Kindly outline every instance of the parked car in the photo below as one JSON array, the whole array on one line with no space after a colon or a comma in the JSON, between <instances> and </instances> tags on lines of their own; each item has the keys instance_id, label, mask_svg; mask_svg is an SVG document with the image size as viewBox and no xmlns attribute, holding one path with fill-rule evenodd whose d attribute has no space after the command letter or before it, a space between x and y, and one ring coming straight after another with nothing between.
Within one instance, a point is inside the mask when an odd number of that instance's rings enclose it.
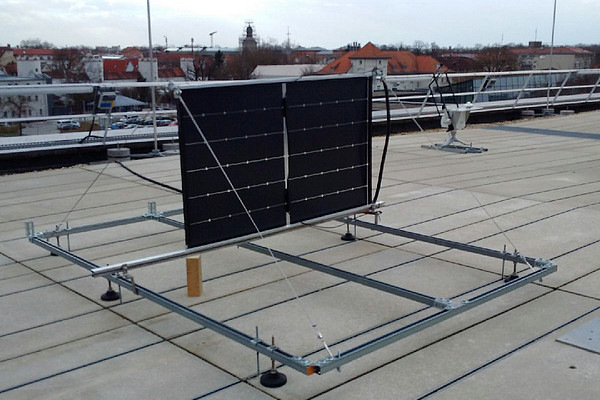
<instances>
[{"instance_id":1,"label":"parked car","mask_svg":"<svg viewBox=\"0 0 600 400\"><path fill-rule=\"evenodd\" d=\"M158 127L159 126L168 126L170 125L172 121L170 119L166 120L165 119L161 119L156 121Z\"/></svg>"},{"instance_id":2,"label":"parked car","mask_svg":"<svg viewBox=\"0 0 600 400\"><path fill-rule=\"evenodd\" d=\"M123 122L127 124L142 124L143 120L140 117L136 116L126 116L121 119L121 122Z\"/></svg>"},{"instance_id":3,"label":"parked car","mask_svg":"<svg viewBox=\"0 0 600 400\"><path fill-rule=\"evenodd\" d=\"M79 129L80 129L80 124L78 121L74 120L58 120L57 123L57 128L62 131L64 130Z\"/></svg>"}]
</instances>

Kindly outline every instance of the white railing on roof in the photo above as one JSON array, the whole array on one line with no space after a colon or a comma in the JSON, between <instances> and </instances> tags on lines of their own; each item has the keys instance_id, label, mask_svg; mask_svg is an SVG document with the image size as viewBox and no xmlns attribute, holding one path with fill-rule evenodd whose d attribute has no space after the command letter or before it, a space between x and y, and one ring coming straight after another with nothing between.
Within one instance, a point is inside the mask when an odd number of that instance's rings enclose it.
<instances>
[{"instance_id":1,"label":"white railing on roof","mask_svg":"<svg viewBox=\"0 0 600 400\"><path fill-rule=\"evenodd\" d=\"M548 70L495 72L451 73L440 75L441 91L433 84L432 75L420 75L386 76L386 83L395 90L390 102L401 104L401 108L392 109L391 116L393 120L428 118L437 116L443 100L450 107L469 102L477 105L477 110L473 113L485 113L518 109L578 105L600 101L600 69ZM385 120L385 111L377 110L373 112L373 121ZM383 102L384 98L378 97L374 102Z\"/></svg>"},{"instance_id":2,"label":"white railing on roof","mask_svg":"<svg viewBox=\"0 0 600 400\"><path fill-rule=\"evenodd\" d=\"M430 118L438 115L438 108L443 99L449 106L469 102L478 104L477 114L504 110L575 105L600 101L600 69L572 69L574 70L487 72L461 73L443 74L440 78L441 92L432 84L432 74L387 76L386 81L393 90L391 101L397 104L391 113L392 119L397 120L413 118ZM120 83L98 83L31 85L0 85L0 97L39 94L92 94L96 88L102 89L145 88L154 87L168 92L170 83L166 82L124 82ZM0 113L0 124L67 119L90 118L91 114L3 118ZM192 87L220 85L225 83L230 85L233 81L221 82L210 81L206 82L175 82L176 87ZM385 119L385 111L373 110L373 121L379 121ZM113 113L114 116L133 114L138 112ZM265 83L269 80L255 80L251 83ZM384 101L381 96L374 99L375 103Z\"/></svg>"}]
</instances>

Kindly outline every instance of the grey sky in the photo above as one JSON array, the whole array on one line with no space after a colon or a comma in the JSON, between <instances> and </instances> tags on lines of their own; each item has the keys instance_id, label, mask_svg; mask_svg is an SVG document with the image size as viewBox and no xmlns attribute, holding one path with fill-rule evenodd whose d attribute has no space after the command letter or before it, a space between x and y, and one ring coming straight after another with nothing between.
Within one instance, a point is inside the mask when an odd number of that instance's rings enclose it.
<instances>
[{"instance_id":1,"label":"grey sky","mask_svg":"<svg viewBox=\"0 0 600 400\"><path fill-rule=\"evenodd\" d=\"M335 48L354 41L364 44L369 41L378 44L412 44L417 40L444 46L472 46L476 44L523 43L534 40L537 28L537 39L549 43L551 38L553 0L454 0L450 1L382 0L363 1L351 0L221 0L209 1L187 0L151 1L153 44L164 45L166 36L170 45L188 45L192 36L196 45L210 45L209 33L215 31L214 44L223 47L236 47L247 20L253 21L258 36L265 42L285 43L289 26L291 43L299 45ZM147 46L147 27L146 0L0 0L0 45L17 45L21 40L36 38L53 43L57 46L95 45ZM555 44L600 43L600 0L558 0Z\"/></svg>"}]
</instances>

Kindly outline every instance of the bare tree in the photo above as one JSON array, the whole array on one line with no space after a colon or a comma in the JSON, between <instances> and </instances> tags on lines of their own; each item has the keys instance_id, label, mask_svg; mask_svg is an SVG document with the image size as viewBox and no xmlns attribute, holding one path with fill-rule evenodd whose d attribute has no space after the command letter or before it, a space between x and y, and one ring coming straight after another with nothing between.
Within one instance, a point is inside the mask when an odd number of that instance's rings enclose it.
<instances>
[{"instance_id":1,"label":"bare tree","mask_svg":"<svg viewBox=\"0 0 600 400\"><path fill-rule=\"evenodd\" d=\"M83 60L84 54L81 50L73 48L62 48L54 51L54 61L51 69L60 73L59 74L63 76L64 81L70 83L86 81L89 79L85 73L85 68Z\"/></svg>"},{"instance_id":2,"label":"bare tree","mask_svg":"<svg viewBox=\"0 0 600 400\"><path fill-rule=\"evenodd\" d=\"M518 68L517 58L515 54L511 52L507 45L502 47L488 47L481 50L477 55L477 60L483 71L490 72L495 72L517 70Z\"/></svg>"},{"instance_id":3,"label":"bare tree","mask_svg":"<svg viewBox=\"0 0 600 400\"><path fill-rule=\"evenodd\" d=\"M185 71L188 80L197 81L201 81L208 80L208 78L210 67L210 57L203 55L195 55L192 64L188 66L187 71Z\"/></svg>"},{"instance_id":4,"label":"bare tree","mask_svg":"<svg viewBox=\"0 0 600 400\"><path fill-rule=\"evenodd\" d=\"M257 65L276 65L289 63L289 55L285 54L282 48L261 47L256 50L244 50L240 54L230 57L224 69L225 76L230 79L249 79Z\"/></svg>"},{"instance_id":5,"label":"bare tree","mask_svg":"<svg viewBox=\"0 0 600 400\"><path fill-rule=\"evenodd\" d=\"M26 116L27 112L32 110L30 98L27 97L27 96L19 95L12 96L0 97L0 109L8 110L12 111L12 116L16 116L21 117ZM19 136L21 136L23 127L22 122L18 121L19 131Z\"/></svg>"},{"instance_id":6,"label":"bare tree","mask_svg":"<svg viewBox=\"0 0 600 400\"><path fill-rule=\"evenodd\" d=\"M423 54L427 51L428 47L427 43L421 40L415 40L412 47L412 51L415 55L419 55Z\"/></svg>"},{"instance_id":7,"label":"bare tree","mask_svg":"<svg viewBox=\"0 0 600 400\"><path fill-rule=\"evenodd\" d=\"M38 49L43 48L47 49L54 48L54 46L51 42L42 41L38 38L33 38L35 39L30 39L22 40L20 43L20 47L23 48L36 48Z\"/></svg>"}]
</instances>

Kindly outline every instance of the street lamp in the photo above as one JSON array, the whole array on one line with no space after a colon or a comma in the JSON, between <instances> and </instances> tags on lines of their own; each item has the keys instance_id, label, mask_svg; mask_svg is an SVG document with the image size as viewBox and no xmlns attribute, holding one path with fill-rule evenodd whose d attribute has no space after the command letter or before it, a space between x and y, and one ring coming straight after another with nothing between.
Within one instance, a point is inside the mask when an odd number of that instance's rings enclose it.
<instances>
[{"instance_id":1,"label":"street lamp","mask_svg":"<svg viewBox=\"0 0 600 400\"><path fill-rule=\"evenodd\" d=\"M150 90L151 91L152 111L153 129L154 143L154 147L151 154L158 155L160 154L158 148L157 136L156 113L156 104L155 89L152 84ZM151 27L150 0L147 0L148 32L149 48L150 68L150 82L154 82L154 68L153 64L154 60L153 55Z\"/></svg>"},{"instance_id":2,"label":"street lamp","mask_svg":"<svg viewBox=\"0 0 600 400\"><path fill-rule=\"evenodd\" d=\"M546 109L545 114L550 114L549 107L549 102L552 72L553 47L554 45L555 24L556 16L556 10L557 0L554 0L553 19L552 24L551 45L550 49L549 68L548 80L547 97Z\"/></svg>"},{"instance_id":3,"label":"street lamp","mask_svg":"<svg viewBox=\"0 0 600 400\"><path fill-rule=\"evenodd\" d=\"M209 33L211 44L211 48L214 48L213 41L213 35L217 33L217 31L212 31L214 32Z\"/></svg>"}]
</instances>

